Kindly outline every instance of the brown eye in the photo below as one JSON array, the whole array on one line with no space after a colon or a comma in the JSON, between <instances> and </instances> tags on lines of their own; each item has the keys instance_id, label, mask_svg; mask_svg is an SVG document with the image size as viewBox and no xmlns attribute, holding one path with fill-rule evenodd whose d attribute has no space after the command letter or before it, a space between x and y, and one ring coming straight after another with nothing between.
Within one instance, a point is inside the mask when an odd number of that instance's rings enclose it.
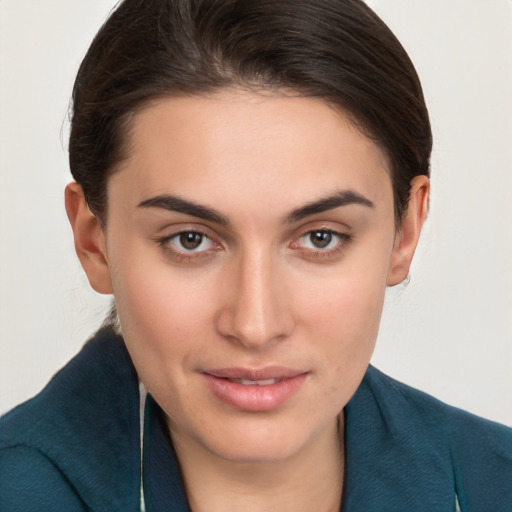
<instances>
[{"instance_id":1,"label":"brown eye","mask_svg":"<svg viewBox=\"0 0 512 512\"><path fill-rule=\"evenodd\" d=\"M179 235L179 242L184 249L192 251L200 247L204 237L203 233L191 232L184 232Z\"/></svg>"},{"instance_id":2,"label":"brown eye","mask_svg":"<svg viewBox=\"0 0 512 512\"><path fill-rule=\"evenodd\" d=\"M172 247L174 251L184 254L199 253L207 252L214 247L212 240L205 234L199 231L183 231L169 237L167 237L161 241L162 245L165 246Z\"/></svg>"},{"instance_id":3,"label":"brown eye","mask_svg":"<svg viewBox=\"0 0 512 512\"><path fill-rule=\"evenodd\" d=\"M309 236L311 243L314 247L319 249L323 249L329 246L333 240L333 234L328 231L314 231L309 234Z\"/></svg>"},{"instance_id":4,"label":"brown eye","mask_svg":"<svg viewBox=\"0 0 512 512\"><path fill-rule=\"evenodd\" d=\"M164 253L172 259L181 263L198 263L213 257L214 254L222 249L221 245L215 242L206 234L201 231L190 230L188 231L181 231L158 240L160 246Z\"/></svg>"},{"instance_id":5,"label":"brown eye","mask_svg":"<svg viewBox=\"0 0 512 512\"><path fill-rule=\"evenodd\" d=\"M317 253L328 254L332 255L337 249L341 250L351 239L350 235L327 229L318 229L316 230L312 230L305 233L299 238L301 248L305 250L312 251Z\"/></svg>"}]
</instances>

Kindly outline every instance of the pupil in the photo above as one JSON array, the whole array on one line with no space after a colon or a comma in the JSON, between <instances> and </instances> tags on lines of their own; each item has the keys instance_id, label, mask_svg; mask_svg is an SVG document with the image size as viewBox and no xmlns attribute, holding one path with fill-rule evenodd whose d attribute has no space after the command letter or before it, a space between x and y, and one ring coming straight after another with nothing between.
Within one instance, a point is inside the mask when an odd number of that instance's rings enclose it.
<instances>
[{"instance_id":1,"label":"pupil","mask_svg":"<svg viewBox=\"0 0 512 512\"><path fill-rule=\"evenodd\" d=\"M311 240L314 246L318 248L324 248L328 246L331 242L332 240L332 234L328 232L324 231L318 231L311 234Z\"/></svg>"},{"instance_id":2,"label":"pupil","mask_svg":"<svg viewBox=\"0 0 512 512\"><path fill-rule=\"evenodd\" d=\"M180 242L183 247L190 250L195 249L200 246L202 241L203 235L199 233L189 232L187 233L182 233L180 236Z\"/></svg>"}]
</instances>

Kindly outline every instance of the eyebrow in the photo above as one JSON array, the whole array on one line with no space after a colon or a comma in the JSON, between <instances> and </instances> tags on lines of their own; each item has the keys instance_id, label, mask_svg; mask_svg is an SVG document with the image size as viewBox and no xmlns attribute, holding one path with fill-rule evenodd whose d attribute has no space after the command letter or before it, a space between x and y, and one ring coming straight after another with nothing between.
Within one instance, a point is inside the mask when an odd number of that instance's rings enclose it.
<instances>
[{"instance_id":1,"label":"eyebrow","mask_svg":"<svg viewBox=\"0 0 512 512\"><path fill-rule=\"evenodd\" d=\"M163 194L145 200L138 204L138 208L153 208L176 212L192 216L225 226L229 225L228 218L216 210L173 195ZM286 215L284 221L287 223L293 223L301 220L309 216L320 213L340 207L356 204L368 207L373 209L374 205L369 199L351 190L343 190L316 201L307 204L293 211Z\"/></svg>"},{"instance_id":2,"label":"eyebrow","mask_svg":"<svg viewBox=\"0 0 512 512\"><path fill-rule=\"evenodd\" d=\"M299 221L309 216L320 213L340 207L356 204L371 208L375 207L374 206L373 202L356 192L349 190L342 190L319 200L308 204L297 209L288 214L285 218L286 222L291 223Z\"/></svg>"},{"instance_id":3,"label":"eyebrow","mask_svg":"<svg viewBox=\"0 0 512 512\"><path fill-rule=\"evenodd\" d=\"M153 208L176 212L185 214L225 226L229 225L229 222L227 218L219 212L214 209L195 203L191 201L182 199L176 196L164 194L143 201L137 206L140 208Z\"/></svg>"}]
</instances>

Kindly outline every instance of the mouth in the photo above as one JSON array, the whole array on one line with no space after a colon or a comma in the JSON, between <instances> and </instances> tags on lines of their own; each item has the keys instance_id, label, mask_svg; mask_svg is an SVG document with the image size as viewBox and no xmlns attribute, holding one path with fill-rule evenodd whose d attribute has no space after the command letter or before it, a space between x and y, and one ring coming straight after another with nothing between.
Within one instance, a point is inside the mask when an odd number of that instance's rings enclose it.
<instances>
[{"instance_id":1,"label":"mouth","mask_svg":"<svg viewBox=\"0 0 512 512\"><path fill-rule=\"evenodd\" d=\"M239 379L231 379L231 381L245 386L268 386L276 383L281 381L283 379L271 379L261 380Z\"/></svg>"},{"instance_id":2,"label":"mouth","mask_svg":"<svg viewBox=\"0 0 512 512\"><path fill-rule=\"evenodd\" d=\"M232 408L243 411L252 412L264 412L277 409L290 400L299 391L306 379L308 372L301 371L283 367L269 367L258 370L252 370L241 368L227 368L204 371L203 375L211 392L221 401Z\"/></svg>"}]
</instances>

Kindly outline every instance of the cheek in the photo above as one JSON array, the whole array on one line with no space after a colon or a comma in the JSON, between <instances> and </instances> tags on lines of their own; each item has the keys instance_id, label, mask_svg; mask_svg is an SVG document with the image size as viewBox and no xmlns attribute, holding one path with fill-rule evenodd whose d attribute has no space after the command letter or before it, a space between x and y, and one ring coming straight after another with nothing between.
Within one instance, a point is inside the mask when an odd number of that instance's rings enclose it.
<instances>
[{"instance_id":1,"label":"cheek","mask_svg":"<svg viewBox=\"0 0 512 512\"><path fill-rule=\"evenodd\" d=\"M338 337L344 342L357 341L364 342L366 336L376 335L382 310L386 287L386 281L387 271L386 262L368 261L361 259L355 265L350 262L339 268L335 268L321 277L315 276L302 276L299 286L295 288L304 318L310 323L309 328L314 326L328 332L330 339Z\"/></svg>"},{"instance_id":2,"label":"cheek","mask_svg":"<svg viewBox=\"0 0 512 512\"><path fill-rule=\"evenodd\" d=\"M330 352L329 360L339 362L334 370L346 371L356 367L366 367L373 351L378 332L384 297L384 289L380 290L373 287L367 287L359 280L347 280L339 281L339 286L329 293L325 293L323 299L309 305L309 329L319 331L318 334L326 345L326 350Z\"/></svg>"},{"instance_id":3,"label":"cheek","mask_svg":"<svg viewBox=\"0 0 512 512\"><path fill-rule=\"evenodd\" d=\"M140 349L139 345L144 345L145 359L152 357L167 361L171 356L185 353L189 350L200 349L201 344L206 344L209 337L207 330L213 316L212 306L215 302L210 295L212 276L192 276L186 273L178 272L170 266L139 258L134 254L132 260L112 265L111 272L115 299L123 330L128 347L134 351Z\"/></svg>"},{"instance_id":4,"label":"cheek","mask_svg":"<svg viewBox=\"0 0 512 512\"><path fill-rule=\"evenodd\" d=\"M346 272L341 272L324 281L324 286L314 289L314 293L306 293L306 287L302 288L300 308L302 312L302 327L306 338L316 340L312 350L320 351L319 374L330 384L325 387L325 397L338 407L344 406L359 384L371 359L377 337L385 293L385 267L374 266L374 271L356 272L353 268Z\"/></svg>"},{"instance_id":5,"label":"cheek","mask_svg":"<svg viewBox=\"0 0 512 512\"><path fill-rule=\"evenodd\" d=\"M211 321L212 316L211 305L215 303L208 295L206 283L190 285L191 279L185 279L173 273L167 265L160 269L153 260L152 264L129 264L117 265L112 270L114 294L126 345L138 374L150 392L164 409L179 418L182 410L187 410L189 387L188 382L197 360L197 354L204 354L208 350L212 340Z\"/></svg>"}]
</instances>

